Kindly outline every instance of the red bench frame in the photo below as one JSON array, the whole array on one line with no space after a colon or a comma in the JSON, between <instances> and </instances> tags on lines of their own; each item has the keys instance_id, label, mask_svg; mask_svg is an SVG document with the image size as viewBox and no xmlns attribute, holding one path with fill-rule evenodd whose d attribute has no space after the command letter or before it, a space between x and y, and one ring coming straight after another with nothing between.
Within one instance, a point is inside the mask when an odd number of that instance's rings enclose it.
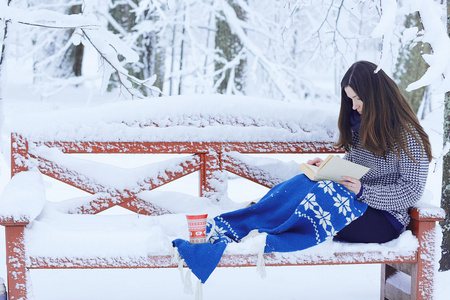
<instances>
[{"instance_id":1,"label":"red bench frame","mask_svg":"<svg viewBox=\"0 0 450 300\"><path fill-rule=\"evenodd\" d=\"M343 152L327 143L309 142L301 143L279 142L256 143L188 142L66 142L30 141L13 132L11 136L11 168L12 176L27 169L26 161L32 161L42 173L92 194L105 187L94 183L83 181L83 175L51 161L35 155L31 149L38 146L56 147L64 153L126 153L131 154L166 153L193 153L181 164L182 172L161 171L165 174L155 182L150 178L144 179L145 185L141 189L152 189L197 171L200 175L200 195L213 198L220 202L220 197L211 182L219 180L215 171L226 170L270 188L282 181L282 178L275 178L264 170L256 168L228 155L227 152L233 151L241 153L333 153ZM431 299L433 292L434 262L434 243L430 243L429 235L433 232L436 222L442 219L440 215L434 216L424 216L420 209L412 209L410 228L419 241L418 251L406 255L393 252L386 255L380 252L336 253L330 257L305 256L301 252L283 262L273 254L264 254L265 264L269 266L292 265L316 265L380 263L382 267L381 299ZM27 299L28 277L29 269L62 269L121 268L172 268L177 266L169 255L151 256L125 260L121 258L99 258L92 260L77 258L28 257L24 242L24 228L33 220L21 219L14 219L0 215L0 224L5 226L6 244L8 292L10 300ZM109 196L95 199L92 204L103 204L98 210L92 205L76 208L78 213L95 214L105 209L118 205L141 214L156 215L168 213L164 209L150 205L142 205L131 191L117 189L112 191ZM224 255L218 267L256 266L258 259L256 255ZM387 278L398 270L411 275L411 293L406 293L388 283Z\"/></svg>"}]
</instances>

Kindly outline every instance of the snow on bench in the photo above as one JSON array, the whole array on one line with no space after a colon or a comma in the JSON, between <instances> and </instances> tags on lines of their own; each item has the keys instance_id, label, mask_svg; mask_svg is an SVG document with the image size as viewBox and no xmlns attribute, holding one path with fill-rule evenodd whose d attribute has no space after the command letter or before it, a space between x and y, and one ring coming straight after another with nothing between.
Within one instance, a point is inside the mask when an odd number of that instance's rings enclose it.
<instances>
[{"instance_id":1,"label":"snow on bench","mask_svg":"<svg viewBox=\"0 0 450 300\"><path fill-rule=\"evenodd\" d=\"M189 238L184 214L201 211L212 216L244 206L229 199L227 192L227 171L269 187L299 174L296 162L281 162L275 159L248 156L247 153L320 153L341 152L329 144L337 138L336 119L339 108L329 104L323 107L306 108L299 104L241 97L203 96L193 100L188 97L174 97L110 104L95 108L71 110L24 117L11 125L11 165L13 177L0 200L0 223L6 227L9 299L28 299L28 290L32 287L28 274L30 269L55 268L155 268L178 267L173 261L171 241L176 238ZM381 299L429 299L433 289L435 223L443 217L443 210L421 202L411 213L411 228L395 240L385 244L354 244L329 241L310 249L288 253L263 254L265 265L297 265L382 263ZM188 155L129 169L125 169L71 155L75 153L104 154L116 154L183 153ZM250 236L241 242L228 245L219 267L257 266L263 240L260 236ZM87 192L89 196L47 202L41 173ZM153 191L158 187L194 172L199 172L199 197L181 193ZM410 291L405 292L388 279L397 269L409 274ZM97 214L115 206L120 206L138 214L112 215Z\"/></svg>"},{"instance_id":2,"label":"snow on bench","mask_svg":"<svg viewBox=\"0 0 450 300\"><path fill-rule=\"evenodd\" d=\"M298 142L311 141L332 142L336 140L338 132L336 125L339 107L336 103L294 103L248 97L213 95L197 95L193 101L193 96L182 96L146 99L129 102L119 102L92 108L59 110L38 115L25 115L14 120L11 130L32 140L41 141L91 141L106 142L119 141L142 142L177 142L181 141L198 142Z\"/></svg>"}]
</instances>

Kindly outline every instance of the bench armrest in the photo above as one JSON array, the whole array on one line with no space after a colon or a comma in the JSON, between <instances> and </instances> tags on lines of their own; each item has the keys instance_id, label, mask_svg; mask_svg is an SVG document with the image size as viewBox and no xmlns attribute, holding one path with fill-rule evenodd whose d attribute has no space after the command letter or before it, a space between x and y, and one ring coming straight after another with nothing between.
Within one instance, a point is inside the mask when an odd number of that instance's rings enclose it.
<instances>
[{"instance_id":1,"label":"bench armrest","mask_svg":"<svg viewBox=\"0 0 450 300\"><path fill-rule=\"evenodd\" d=\"M445 219L445 212L442 208L423 202L419 201L410 211L411 221L408 227L413 233L417 238L421 246L427 248L424 244L428 244L428 240L431 238L430 234L436 227L436 222ZM426 251L426 249L423 249L419 252Z\"/></svg>"},{"instance_id":2,"label":"bench armrest","mask_svg":"<svg viewBox=\"0 0 450 300\"><path fill-rule=\"evenodd\" d=\"M440 221L444 219L445 217L445 211L441 208L431 204L424 202L420 201L411 209L410 214L412 219L421 222L431 222Z\"/></svg>"}]
</instances>

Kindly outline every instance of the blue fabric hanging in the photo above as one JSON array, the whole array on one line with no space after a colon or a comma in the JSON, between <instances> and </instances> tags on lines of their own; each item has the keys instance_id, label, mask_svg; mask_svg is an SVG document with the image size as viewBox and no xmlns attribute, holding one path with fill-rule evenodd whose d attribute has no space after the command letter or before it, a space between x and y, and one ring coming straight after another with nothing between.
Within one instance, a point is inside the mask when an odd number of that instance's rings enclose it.
<instances>
[{"instance_id":1,"label":"blue fabric hanging","mask_svg":"<svg viewBox=\"0 0 450 300\"><path fill-rule=\"evenodd\" d=\"M192 245L185 240L177 239L173 241L173 245L195 275L204 283L217 266L228 243L233 242L239 242L251 231L255 229L262 233L267 233L264 253L279 252L289 252L301 250L317 245L332 237L340 230L364 213L367 208L366 204L355 200L355 194L350 192L343 186L335 182L329 181L314 182L308 179L305 175L301 174L272 188L259 202L249 207L220 215L214 218L213 227L209 222L208 227L209 232L213 231L208 243Z\"/></svg>"}]
</instances>

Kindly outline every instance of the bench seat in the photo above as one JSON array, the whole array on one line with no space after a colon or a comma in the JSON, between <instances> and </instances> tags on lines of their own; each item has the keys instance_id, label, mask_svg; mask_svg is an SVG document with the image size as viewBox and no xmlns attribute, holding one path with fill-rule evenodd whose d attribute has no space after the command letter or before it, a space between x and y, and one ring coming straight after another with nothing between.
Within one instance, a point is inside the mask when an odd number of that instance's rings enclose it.
<instances>
[{"instance_id":1,"label":"bench seat","mask_svg":"<svg viewBox=\"0 0 450 300\"><path fill-rule=\"evenodd\" d=\"M45 214L25 228L25 247L30 258L27 268L119 268L178 267L171 260L173 249L170 242L177 238L188 239L188 231L184 213L160 216L147 216L125 215L116 216L68 215L64 216L64 221L55 217L46 220ZM338 242L330 240L312 248L301 251L282 253L264 254L265 264L269 266L284 265L345 264L394 262L412 262L417 260L418 240L408 229L398 239L384 244L357 244ZM260 234L246 238L240 243L232 243L228 245L219 266L256 266L258 253L264 245L264 235Z\"/></svg>"},{"instance_id":2,"label":"bench seat","mask_svg":"<svg viewBox=\"0 0 450 300\"><path fill-rule=\"evenodd\" d=\"M410 232L406 232L396 240L386 244L368 244L363 246L330 241L326 242L321 245L309 250L284 253L278 253L264 254L264 265L269 266L306 265L352 264L383 263L412 263L417 261L417 241ZM179 266L172 259L171 251L168 249L159 254L152 254L141 256L120 255L116 256L101 256L89 255L83 256L63 255L47 257L31 255L27 267L31 269L53 269L106 268L170 268ZM245 242L237 247L230 245L219 263L218 267L234 267L257 266L258 254L248 250L236 252L246 247Z\"/></svg>"}]
</instances>

